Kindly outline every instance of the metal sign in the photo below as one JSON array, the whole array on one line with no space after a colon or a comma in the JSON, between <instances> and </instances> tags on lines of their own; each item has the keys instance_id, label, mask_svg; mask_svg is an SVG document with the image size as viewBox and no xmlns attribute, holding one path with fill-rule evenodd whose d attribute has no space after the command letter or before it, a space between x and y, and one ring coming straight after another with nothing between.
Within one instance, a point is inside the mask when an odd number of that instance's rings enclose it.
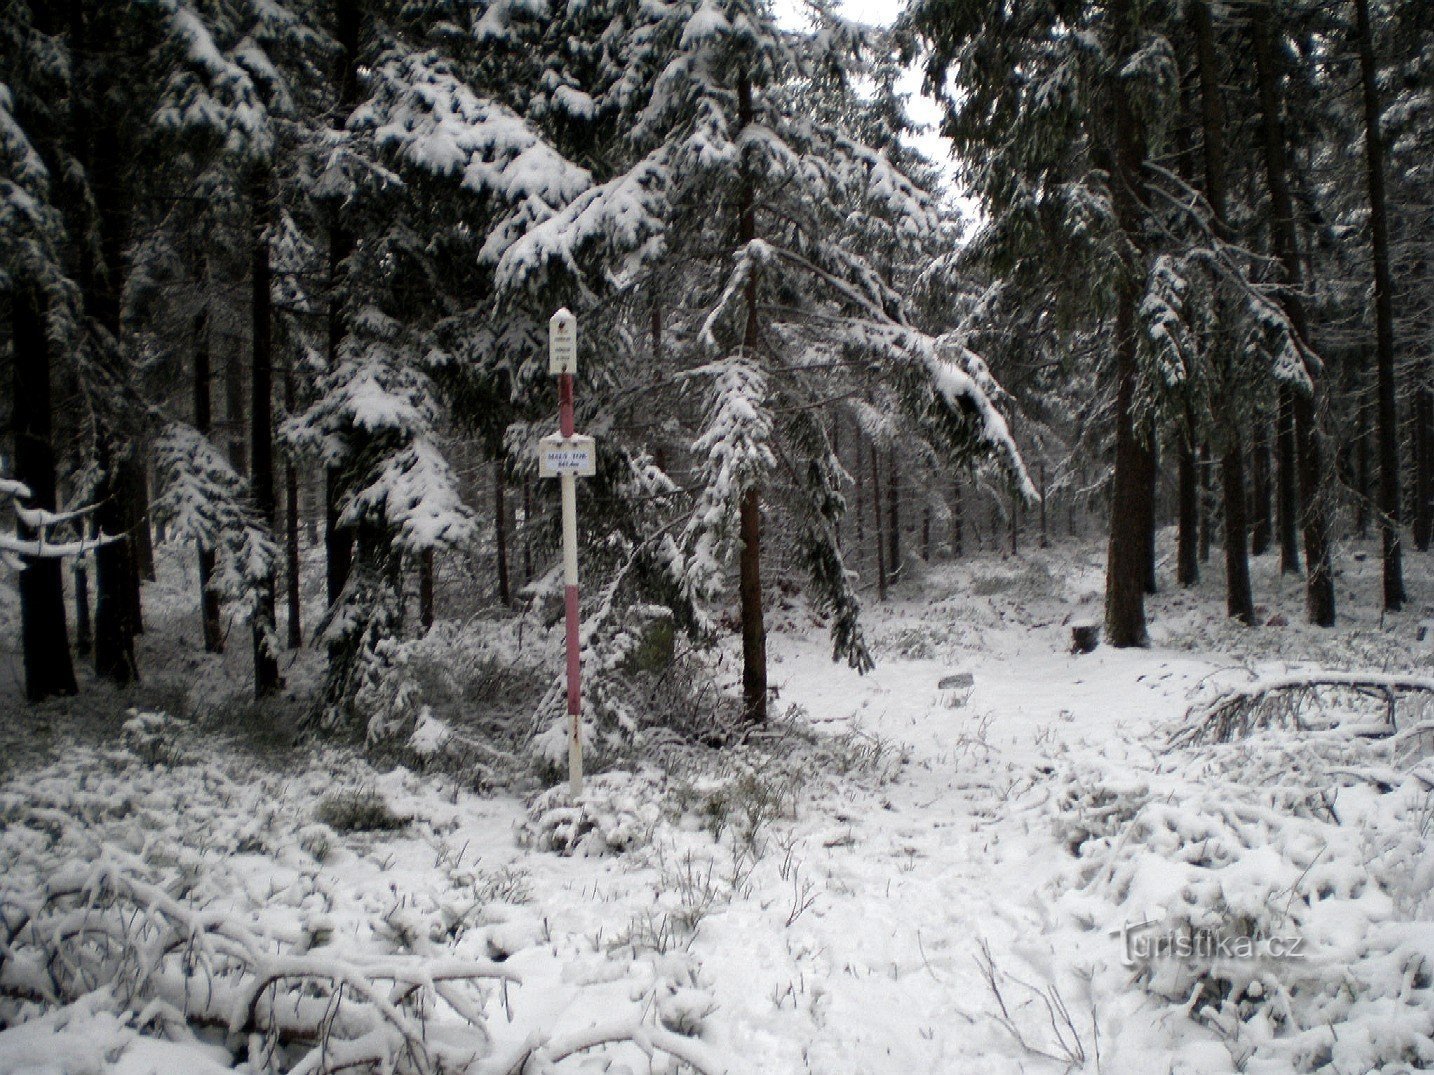
<instances>
[{"instance_id":1,"label":"metal sign","mask_svg":"<svg viewBox=\"0 0 1434 1075\"><path fill-rule=\"evenodd\" d=\"M579 434L568 437L556 434L541 438L539 453L539 477L552 477L568 474L579 476L593 476L596 472L596 452L594 439L590 436Z\"/></svg>"},{"instance_id":2,"label":"metal sign","mask_svg":"<svg viewBox=\"0 0 1434 1075\"><path fill-rule=\"evenodd\" d=\"M549 325L550 362L548 371L553 375L575 374L577 370L577 322L575 316L564 307L557 311L550 320Z\"/></svg>"}]
</instances>

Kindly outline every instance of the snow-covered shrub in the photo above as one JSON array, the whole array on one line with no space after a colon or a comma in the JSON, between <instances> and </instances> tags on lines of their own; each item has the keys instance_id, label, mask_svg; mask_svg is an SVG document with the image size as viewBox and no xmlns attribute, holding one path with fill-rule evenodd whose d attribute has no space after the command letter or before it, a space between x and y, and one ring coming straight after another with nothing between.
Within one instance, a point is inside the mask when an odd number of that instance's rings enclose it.
<instances>
[{"instance_id":1,"label":"snow-covered shrub","mask_svg":"<svg viewBox=\"0 0 1434 1075\"><path fill-rule=\"evenodd\" d=\"M396 814L381 794L371 788L334 793L322 800L315 811L316 819L338 833L393 831L406 827L413 818Z\"/></svg>"},{"instance_id":2,"label":"snow-covered shrub","mask_svg":"<svg viewBox=\"0 0 1434 1075\"><path fill-rule=\"evenodd\" d=\"M596 775L586 780L582 794L575 801L564 784L537 795L530 805L527 818L519 832L519 839L524 845L565 855L597 855L623 852L646 843L660 818L660 809L656 804L660 796L651 777L615 771Z\"/></svg>"},{"instance_id":3,"label":"snow-covered shrub","mask_svg":"<svg viewBox=\"0 0 1434 1075\"><path fill-rule=\"evenodd\" d=\"M179 740L188 725L163 712L130 709L121 730L123 741L135 754L151 764L172 764L181 758Z\"/></svg>"},{"instance_id":4,"label":"snow-covered shrub","mask_svg":"<svg viewBox=\"0 0 1434 1075\"><path fill-rule=\"evenodd\" d=\"M1249 738L1173 752L1159 772L1133 782L1111 766L1077 765L1056 776L1054 825L1076 861L1052 893L1055 904L1084 928L1119 932L1133 976L1149 993L1216 1030L1243 1071L1402 1071L1434 1064L1434 856L1429 840L1434 809L1430 784L1408 767L1419 764L1418 729L1388 738L1353 737L1337 723L1325 730L1264 728Z\"/></svg>"}]
</instances>

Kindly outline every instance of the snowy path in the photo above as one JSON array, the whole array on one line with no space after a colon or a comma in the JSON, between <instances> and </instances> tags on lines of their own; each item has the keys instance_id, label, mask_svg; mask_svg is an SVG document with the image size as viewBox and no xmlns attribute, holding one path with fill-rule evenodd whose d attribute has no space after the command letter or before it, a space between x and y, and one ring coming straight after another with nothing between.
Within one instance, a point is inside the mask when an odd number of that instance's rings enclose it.
<instances>
[{"instance_id":1,"label":"snowy path","mask_svg":"<svg viewBox=\"0 0 1434 1075\"><path fill-rule=\"evenodd\" d=\"M737 974L723 1003L743 1010L739 1034L761 1050L752 1070L804 1072L961 1072L1031 1070L1031 1058L988 1016L994 1001L977 960L986 944L997 967L1022 974L1048 965L1053 941L1039 891L1063 862L1049 829L1010 809L1011 793L1030 790L1029 774L1056 745L1150 760L1126 729L1149 728L1180 713L1190 685L1210 670L1209 663L1154 652L1126 653L1104 650L1078 659L1060 650L1060 631L1051 629L1046 650L1029 645L1017 656L976 655L958 666L930 659L886 658L862 680L832 664L816 645L779 635L773 653L782 700L802 704L825 731L856 729L908 747L911 763L878 803L800 824L802 866L821 883L813 908L789 928L760 939L763 924L734 910L703 925L701 954L760 948L772 954ZM936 683L956 670L972 672L976 686L965 705L950 709Z\"/></svg>"}]
</instances>

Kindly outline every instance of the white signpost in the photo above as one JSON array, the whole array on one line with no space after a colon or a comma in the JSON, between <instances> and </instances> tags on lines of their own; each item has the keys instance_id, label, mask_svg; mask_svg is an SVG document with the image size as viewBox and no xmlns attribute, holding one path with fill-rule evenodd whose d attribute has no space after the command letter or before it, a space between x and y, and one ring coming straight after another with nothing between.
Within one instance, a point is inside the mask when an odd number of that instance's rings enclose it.
<instances>
[{"instance_id":1,"label":"white signpost","mask_svg":"<svg viewBox=\"0 0 1434 1075\"><path fill-rule=\"evenodd\" d=\"M550 372L559 378L559 433L542 438L540 445L539 476L559 478L561 491L565 601L567 708L569 727L569 766L570 792L575 798L582 790L582 770L580 662L576 505L576 477L594 475L596 467L596 451L593 437L576 434L574 426L573 381L577 366L577 325L575 316L564 307L550 318Z\"/></svg>"}]
</instances>

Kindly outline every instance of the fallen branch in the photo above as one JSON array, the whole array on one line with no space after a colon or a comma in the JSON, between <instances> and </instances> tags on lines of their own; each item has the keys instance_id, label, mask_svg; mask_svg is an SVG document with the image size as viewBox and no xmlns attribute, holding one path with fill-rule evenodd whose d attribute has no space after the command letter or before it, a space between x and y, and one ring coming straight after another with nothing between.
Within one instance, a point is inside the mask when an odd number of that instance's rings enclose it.
<instances>
[{"instance_id":1,"label":"fallen branch","mask_svg":"<svg viewBox=\"0 0 1434 1075\"><path fill-rule=\"evenodd\" d=\"M1375 700L1383 704L1385 720L1382 725L1360 725L1355 733L1366 738L1398 733L1398 702L1405 696L1417 693L1434 697L1434 678L1413 675L1347 672L1311 672L1261 679L1242 686L1227 689L1189 708L1184 725L1171 735L1168 745L1174 748L1204 743L1227 742L1273 724L1283 723L1303 731L1313 728L1304 717L1304 704L1319 697L1321 689L1342 690Z\"/></svg>"}]
</instances>

